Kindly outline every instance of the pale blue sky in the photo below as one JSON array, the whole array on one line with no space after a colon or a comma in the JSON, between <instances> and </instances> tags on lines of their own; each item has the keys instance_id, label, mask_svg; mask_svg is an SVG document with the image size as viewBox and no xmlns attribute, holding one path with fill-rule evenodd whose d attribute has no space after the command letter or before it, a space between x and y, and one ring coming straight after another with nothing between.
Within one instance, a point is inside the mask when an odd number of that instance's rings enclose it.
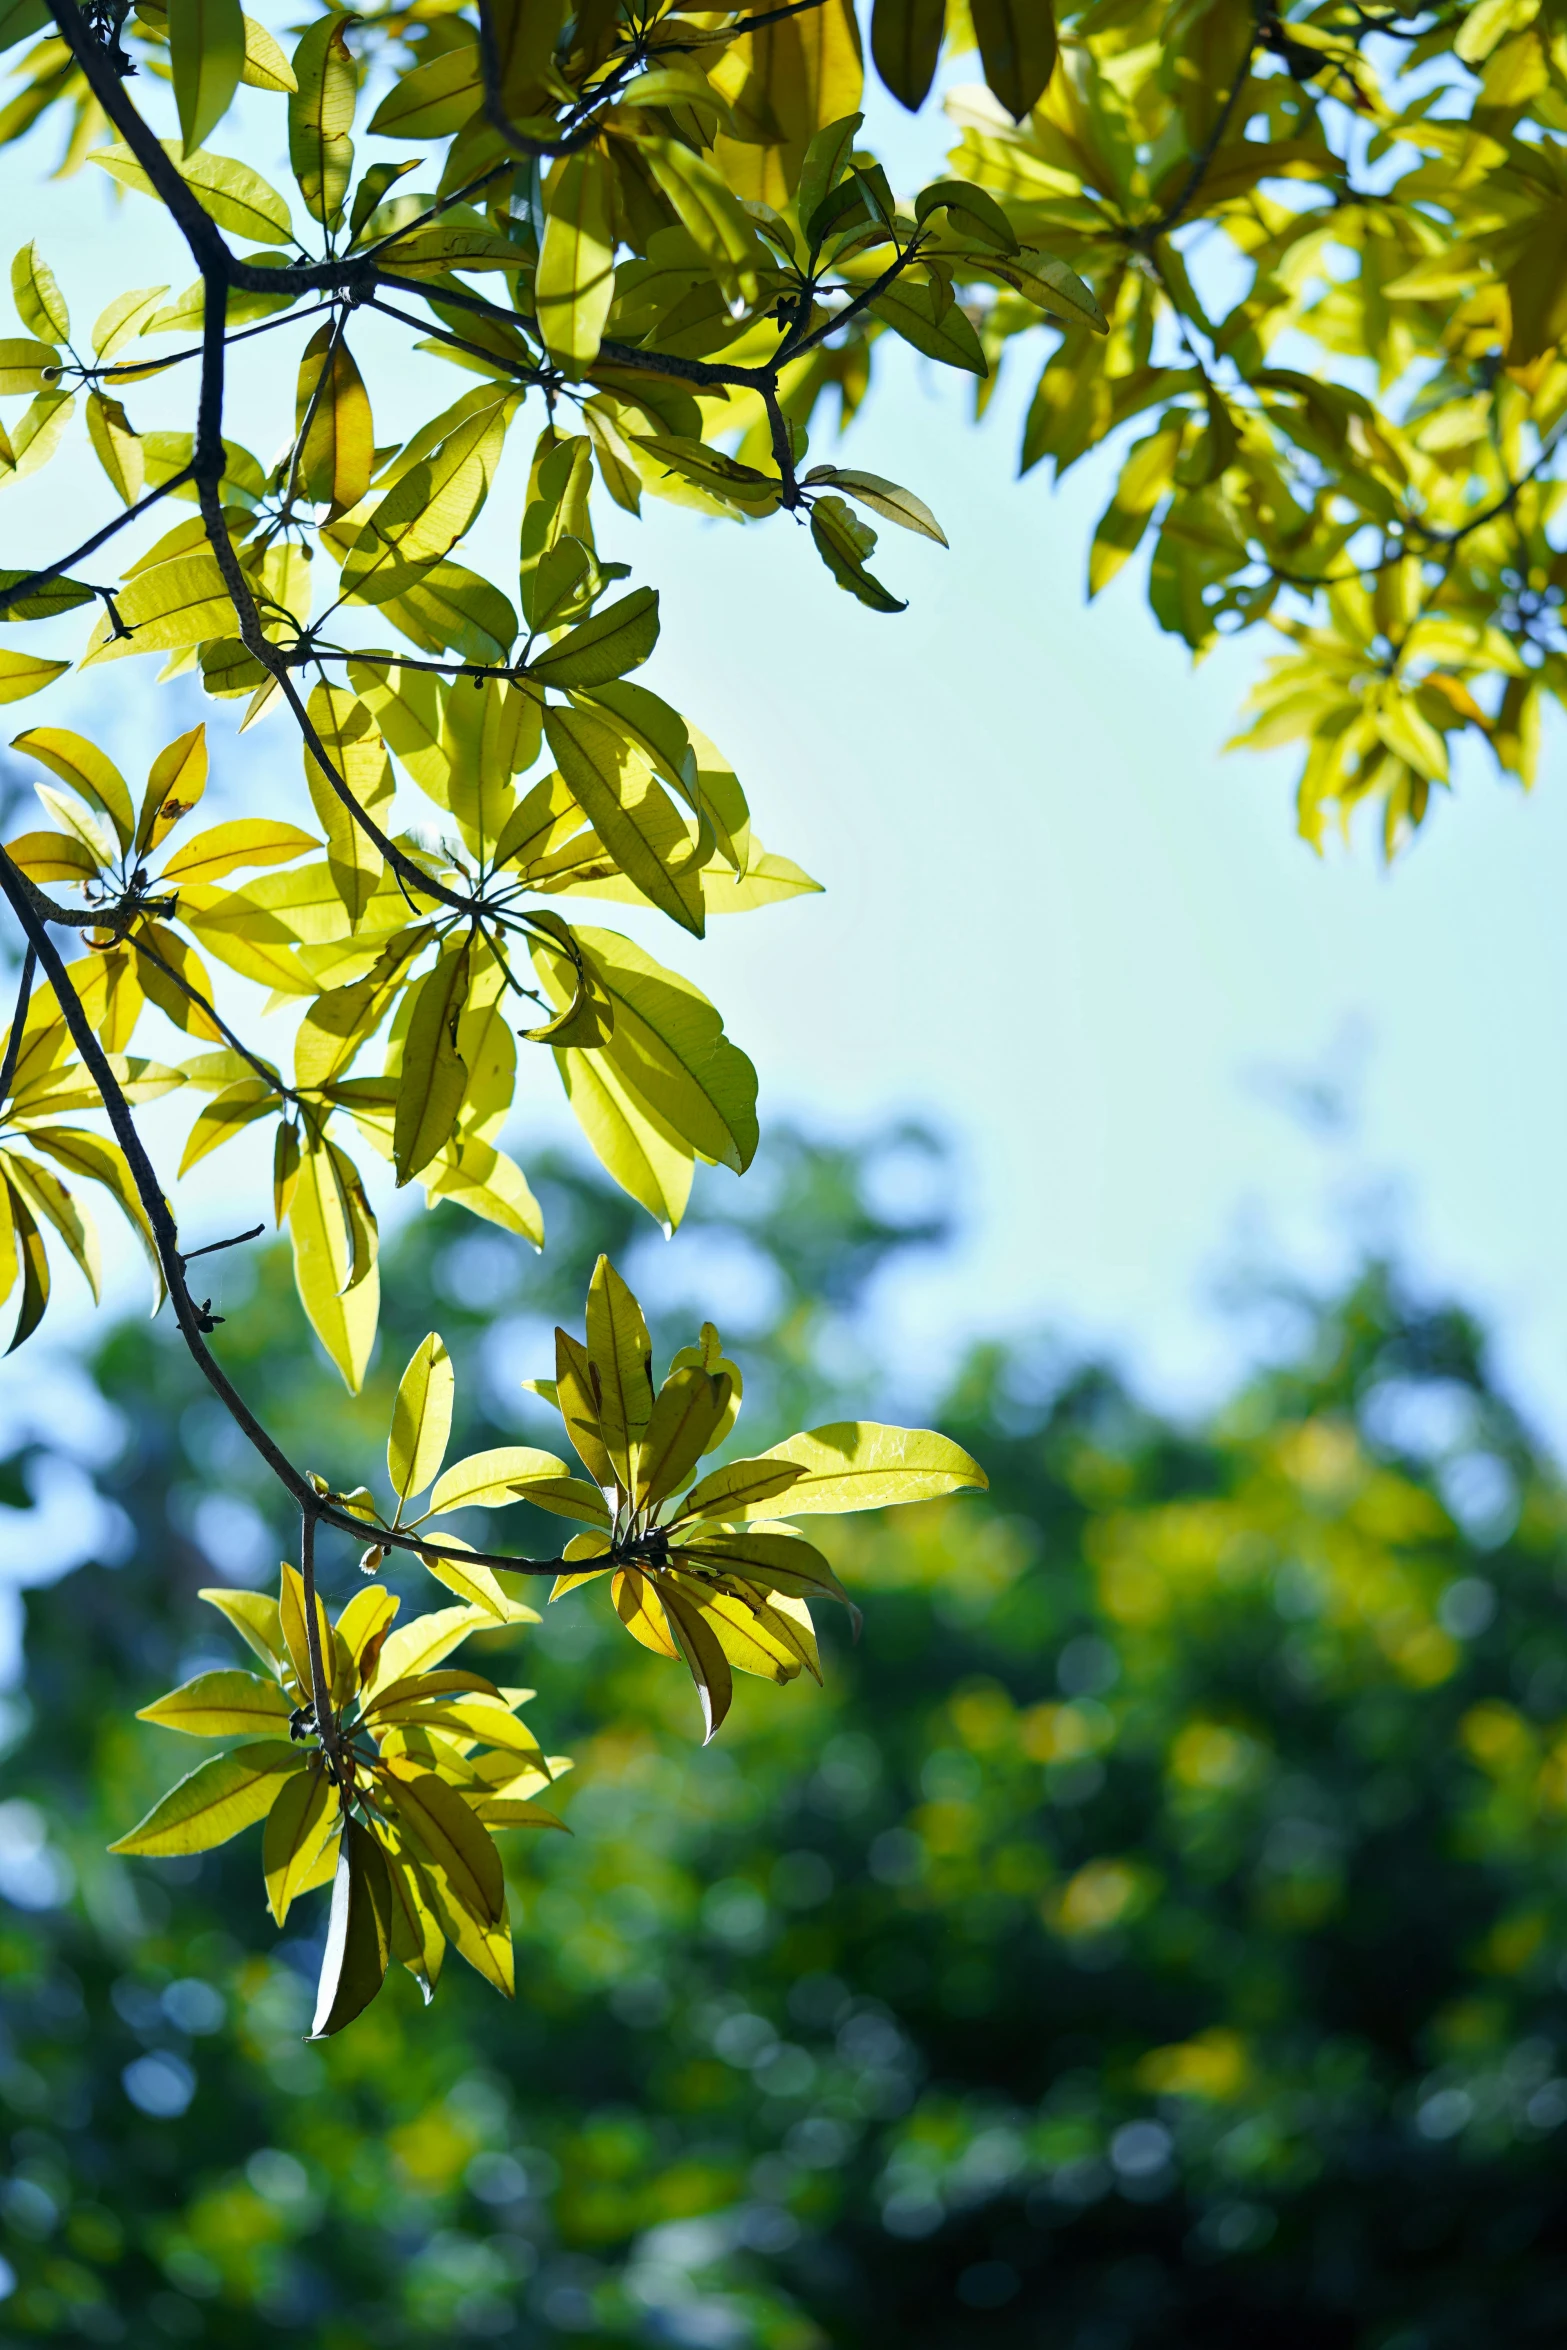
<instances>
[{"instance_id":1,"label":"pale blue sky","mask_svg":"<svg viewBox=\"0 0 1567 2350\"><path fill-rule=\"evenodd\" d=\"M716 737L746 782L759 832L828 885L825 897L718 926L702 947L655 923L628 923L707 990L761 1070L763 1110L857 1128L915 1110L954 1134L966 1235L950 1260L905 1282L888 1308L911 1369L930 1367L971 1332L1049 1322L1116 1347L1166 1397L1211 1394L1242 1342L1214 1317L1210 1288L1245 1232L1271 1228L1293 1261L1326 1264L1357 1212L1492 1317L1525 1402L1567 1441L1567 1231L1562 1210L1567 1071L1559 878L1567 869L1559 735L1532 803L1479 766L1391 877L1367 839L1319 862L1293 836L1289 759L1219 755L1265 644L1258 638L1194 670L1146 616L1138 566L1090 610L1081 596L1086 542L1106 490L1104 469L1085 464L1062 490L1014 478L1018 427L1038 355L1019 353L982 429L968 423L965 385L910 358L895 362L852 453L925 495L949 530L951 553L888 532L876 568L913 603L901 619L873 617L838 591L787 520L743 531L651 505L641 526L615 515L603 536L664 590L665 635L646 677ZM125 284L193 274L140 199L118 203L95 171L40 196L37 138L0 157L0 201L19 242L37 228L81 319ZM143 662L94 673L13 718L99 724L129 770L195 714L195 697L138 709L153 670ZM7 494L3 561L25 562L108 513L109 493L84 455ZM1283 1110L1263 1071L1315 1072L1332 1059L1359 1070L1356 1138L1326 1147ZM252 346L236 375L236 422L272 453L300 336ZM281 722L270 721L219 756L219 770L297 790L298 760ZM218 1159L192 1215L261 1212L253 1160ZM411 425L464 387L418 360L397 376ZM518 1135L563 1127L552 1078L541 1068ZM200 705L223 738L236 705ZM152 423L152 394L133 395L132 415Z\"/></svg>"}]
</instances>

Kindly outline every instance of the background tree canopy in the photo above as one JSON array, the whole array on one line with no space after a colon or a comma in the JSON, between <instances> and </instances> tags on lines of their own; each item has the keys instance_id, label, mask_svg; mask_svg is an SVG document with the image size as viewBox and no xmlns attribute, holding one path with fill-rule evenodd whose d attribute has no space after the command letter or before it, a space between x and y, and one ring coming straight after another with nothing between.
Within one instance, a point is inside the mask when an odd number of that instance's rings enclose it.
<instances>
[{"instance_id":1,"label":"background tree canopy","mask_svg":"<svg viewBox=\"0 0 1567 2350\"><path fill-rule=\"evenodd\" d=\"M284 1529L211 1504L217 1478L261 1513L275 1506L178 1345L139 1322L117 1326L94 1363L123 1433L98 1482L135 1528L131 1554L29 1598L29 1690L4 1829L7 2182L8 2339L425 2344L440 2340L676 2344L1060 2343L1077 2350L1193 2342L1464 2346L1490 2331L1544 2345L1562 2330L1560 2129L1567 2117L1560 1860L1567 1639L1561 1628L1562 1487L1488 1377L1475 1326L1372 1266L1339 1298L1283 1295L1280 1361L1198 1429L1147 1412L1110 1369L1045 1348L981 1348L944 1401L945 1420L991 1464L991 1496L864 1527L843 1562L867 1609L860 1645L829 1626L826 1688L742 1694L724 1743L696 1750L675 1680L594 1615L552 1608L536 1631L480 1636L500 1679L526 1672L579 1763L558 1801L577 1833L511 1849L522 2000L505 2008L462 1969L425 2015L406 1976L339 2042L303 2047L322 1928L318 1894L276 1943L247 1852L127 1865L102 1850L130 1806L162 1784L174 1738L128 1725L124 1707L217 1653L190 1595L216 1575L267 1577ZM877 1269L939 1234L937 1217L877 1207L927 1147L905 1135L856 1154L782 1135L737 1201L699 1184L692 1231L751 1301L752 1411L779 1428L885 1385L859 1313ZM515 1362L635 1213L605 1185L553 1163L540 1179L557 1246L528 1277L453 1220L418 1219L389 1254L390 1363L436 1317L460 1337L495 1325L491 1377L460 1400L459 1441L479 1447L512 1434ZM234 1346L280 1428L322 1409L295 1377L290 1303L268 1272L230 1275ZM379 1427L391 1373L340 1420ZM686 1319L677 1265L661 1291L670 1327Z\"/></svg>"}]
</instances>

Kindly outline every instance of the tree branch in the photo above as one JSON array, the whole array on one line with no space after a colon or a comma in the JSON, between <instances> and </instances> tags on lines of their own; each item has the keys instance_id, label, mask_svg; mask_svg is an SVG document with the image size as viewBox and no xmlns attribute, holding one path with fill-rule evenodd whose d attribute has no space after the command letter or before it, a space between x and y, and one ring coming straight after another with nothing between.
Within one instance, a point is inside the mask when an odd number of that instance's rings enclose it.
<instances>
[{"instance_id":1,"label":"tree branch","mask_svg":"<svg viewBox=\"0 0 1567 2350\"><path fill-rule=\"evenodd\" d=\"M10 1099L20 1052L21 1040L37 965L36 951L30 941L25 950L14 1011L3 1064L0 1068L0 1111Z\"/></svg>"},{"instance_id":2,"label":"tree branch","mask_svg":"<svg viewBox=\"0 0 1567 2350\"><path fill-rule=\"evenodd\" d=\"M44 922L32 906L29 885L4 850L0 848L0 886L55 995L68 1030L96 1088L126 1161L148 1225L182 1336L189 1352L236 1424L301 1510L361 1541L371 1534L380 1547L479 1563L517 1573L540 1575L562 1572L562 1559L534 1560L456 1548L400 1530L375 1527L320 1495L307 1477L293 1466L230 1380L207 1346L201 1315L188 1290L175 1222L124 1095Z\"/></svg>"}]
</instances>

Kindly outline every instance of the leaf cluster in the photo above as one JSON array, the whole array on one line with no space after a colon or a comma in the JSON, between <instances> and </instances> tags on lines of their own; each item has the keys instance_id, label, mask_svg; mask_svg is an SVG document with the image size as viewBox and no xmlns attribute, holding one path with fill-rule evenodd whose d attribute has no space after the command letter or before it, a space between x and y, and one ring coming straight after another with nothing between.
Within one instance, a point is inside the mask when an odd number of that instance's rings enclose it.
<instances>
[{"instance_id":1,"label":"leaf cluster","mask_svg":"<svg viewBox=\"0 0 1567 2350\"><path fill-rule=\"evenodd\" d=\"M508 1997L514 1978L501 1864L488 1838L499 1827L564 1824L531 1800L569 1763L544 1756L515 1713L529 1695L444 1661L473 1631L539 1621L498 1579L515 1573L443 1528L414 1543L420 1561L460 1602L392 1629L400 1601L379 1582L358 1590L332 1623L316 1593L309 1535L303 1573L285 1561L277 1602L251 1591L204 1590L271 1672L206 1671L142 1711L141 1718L201 1737L246 1739L181 1780L113 1850L156 1857L204 1852L264 1818L263 1861L272 1915L281 1926L294 1896L332 1882L332 1909L313 2034L326 2037L353 2020L379 1991L391 1958L400 1959L432 1995L447 1941ZM526 1504L585 1526L564 1548L550 1601L609 1574L614 1611L636 1641L689 1669L711 1740L731 1707L733 1669L786 1684L804 1669L822 1678L809 1598L847 1598L825 1556L777 1514L844 1514L983 1489L985 1474L962 1449L938 1433L847 1421L823 1426L697 1476L699 1463L723 1444L739 1413L743 1378L709 1323L654 1392L650 1335L638 1302L604 1256L589 1285L584 1341L557 1328L557 1377L528 1384L558 1411L587 1477L536 1447L489 1448L446 1467L456 1381L447 1348L433 1332L416 1349L396 1392L386 1454L394 1510L384 1514L368 1489L324 1494L366 1530L363 1572L378 1575L393 1540L417 1536L449 1513Z\"/></svg>"},{"instance_id":2,"label":"leaf cluster","mask_svg":"<svg viewBox=\"0 0 1567 2350\"><path fill-rule=\"evenodd\" d=\"M1088 591L1097 595L1148 542L1147 599L1157 623L1201 654L1219 637L1265 624L1288 640L1254 692L1244 746L1306 745L1298 798L1300 831L1313 844L1363 806L1375 811L1387 855L1420 825L1463 740L1484 742L1503 771L1529 785L1536 769L1542 712L1564 692L1559 439L1567 402L1560 140L1567 123L1567 65L1560 8L1522 0L1405 11L1317 4L1250 10L1217 0L1074 9L1063 17L1058 67L1027 123L1010 120L986 91L957 91L948 104L962 132L953 167L992 194L1021 241L1049 246L1093 287L1110 327L1102 340L1068 324L1047 356L1026 415L1021 462L1063 472L1106 443L1118 451L1119 477L1089 550ZM1002 296L987 308L979 339L993 361L1033 327L1033 314Z\"/></svg>"}]
</instances>

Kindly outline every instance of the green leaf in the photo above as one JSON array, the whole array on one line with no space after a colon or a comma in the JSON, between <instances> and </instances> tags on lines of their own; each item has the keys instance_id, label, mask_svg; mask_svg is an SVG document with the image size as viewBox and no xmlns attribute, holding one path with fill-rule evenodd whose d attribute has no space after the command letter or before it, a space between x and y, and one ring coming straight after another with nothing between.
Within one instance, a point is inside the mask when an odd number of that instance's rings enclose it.
<instances>
[{"instance_id":1,"label":"green leaf","mask_svg":"<svg viewBox=\"0 0 1567 2350\"><path fill-rule=\"evenodd\" d=\"M695 841L647 759L619 730L583 709L550 707L544 715L548 742L572 795L620 870L658 907L694 935L701 936L706 924Z\"/></svg>"},{"instance_id":2,"label":"green leaf","mask_svg":"<svg viewBox=\"0 0 1567 2350\"><path fill-rule=\"evenodd\" d=\"M53 273L43 259L36 240L20 249L12 262L11 281L17 312L28 332L50 346L68 341L70 331L69 310Z\"/></svg>"},{"instance_id":3,"label":"green leaf","mask_svg":"<svg viewBox=\"0 0 1567 2350\"><path fill-rule=\"evenodd\" d=\"M907 609L906 603L894 597L865 567L865 556L875 547L875 534L859 523L843 500L833 495L817 495L811 506L810 527L817 550L840 586L874 611L893 614Z\"/></svg>"},{"instance_id":4,"label":"green leaf","mask_svg":"<svg viewBox=\"0 0 1567 2350\"><path fill-rule=\"evenodd\" d=\"M432 1611L387 1634L366 1689L371 1694L385 1691L406 1677L433 1669L477 1628L493 1629L493 1617L488 1609L470 1605ZM538 1613L523 1603L510 1602L508 1620L513 1623L537 1623Z\"/></svg>"},{"instance_id":5,"label":"green leaf","mask_svg":"<svg viewBox=\"0 0 1567 2350\"><path fill-rule=\"evenodd\" d=\"M37 393L58 384L60 361L58 351L49 343L18 338L0 338L0 396L18 396Z\"/></svg>"},{"instance_id":6,"label":"green leaf","mask_svg":"<svg viewBox=\"0 0 1567 2350\"><path fill-rule=\"evenodd\" d=\"M447 1349L438 1334L432 1332L421 1342L407 1366L395 1399L388 1449L388 1473L394 1491L402 1502L423 1491L437 1476L449 1440L454 1394L454 1375Z\"/></svg>"},{"instance_id":7,"label":"green leaf","mask_svg":"<svg viewBox=\"0 0 1567 2350\"><path fill-rule=\"evenodd\" d=\"M923 355L985 379L990 370L977 334L965 313L954 301L939 311L931 290L904 277L876 297L869 308Z\"/></svg>"},{"instance_id":8,"label":"green leaf","mask_svg":"<svg viewBox=\"0 0 1567 2350\"><path fill-rule=\"evenodd\" d=\"M529 1447L501 1447L474 1454L454 1464L441 1475L430 1497L429 1514L436 1515L463 1507L500 1508L531 1497L528 1487L568 1477L566 1463L552 1454ZM587 1488L598 1500L598 1513L607 1516L596 1488Z\"/></svg>"},{"instance_id":9,"label":"green leaf","mask_svg":"<svg viewBox=\"0 0 1567 2350\"><path fill-rule=\"evenodd\" d=\"M574 378L584 374L596 358L615 293L614 177L609 156L596 147L560 160L550 170L543 197L545 218L534 290L539 327L551 356Z\"/></svg>"},{"instance_id":10,"label":"green leaf","mask_svg":"<svg viewBox=\"0 0 1567 2350\"><path fill-rule=\"evenodd\" d=\"M893 523L947 546L949 542L929 508L913 493L880 475L830 466L815 467L803 477L804 485L830 484Z\"/></svg>"},{"instance_id":11,"label":"green leaf","mask_svg":"<svg viewBox=\"0 0 1567 2350\"><path fill-rule=\"evenodd\" d=\"M882 81L904 107L917 112L930 90L939 58L947 0L874 0L871 30L872 55Z\"/></svg>"},{"instance_id":12,"label":"green leaf","mask_svg":"<svg viewBox=\"0 0 1567 2350\"><path fill-rule=\"evenodd\" d=\"M163 150L216 224L234 235L261 244L287 245L294 241L287 201L258 172L236 159L213 155L201 150L186 158L178 141L162 141ZM121 185L161 200L128 146L118 143L91 151L87 159L109 172Z\"/></svg>"},{"instance_id":13,"label":"green leaf","mask_svg":"<svg viewBox=\"0 0 1567 2350\"><path fill-rule=\"evenodd\" d=\"M247 817L214 826L184 844L166 860L160 878L163 883L210 883L240 868L290 862L320 847L319 840L296 826L268 818Z\"/></svg>"},{"instance_id":14,"label":"green leaf","mask_svg":"<svg viewBox=\"0 0 1567 2350\"><path fill-rule=\"evenodd\" d=\"M194 154L225 114L239 84L245 59L246 37L243 12L237 0L168 0L167 19L173 82L186 159Z\"/></svg>"},{"instance_id":15,"label":"green leaf","mask_svg":"<svg viewBox=\"0 0 1567 2350\"><path fill-rule=\"evenodd\" d=\"M753 1526L738 1527L710 1523L681 1528L678 1550L671 1555L699 1571L718 1572L769 1588L796 1593L822 1591L848 1605L847 1596L824 1554L793 1532Z\"/></svg>"},{"instance_id":16,"label":"green leaf","mask_svg":"<svg viewBox=\"0 0 1567 2350\"><path fill-rule=\"evenodd\" d=\"M0 50L6 49L50 25L52 21L43 0L0 0Z\"/></svg>"},{"instance_id":17,"label":"green leaf","mask_svg":"<svg viewBox=\"0 0 1567 2350\"><path fill-rule=\"evenodd\" d=\"M43 583L21 598L6 605L0 615L6 623L51 618L95 601L95 591L83 583L62 576ZM26 570L0 568L0 595L31 575Z\"/></svg>"},{"instance_id":18,"label":"green leaf","mask_svg":"<svg viewBox=\"0 0 1567 2350\"><path fill-rule=\"evenodd\" d=\"M367 126L371 134L389 139L443 139L460 129L482 104L483 90L477 43L469 37L400 75Z\"/></svg>"},{"instance_id":19,"label":"green leaf","mask_svg":"<svg viewBox=\"0 0 1567 2350\"><path fill-rule=\"evenodd\" d=\"M254 1652L270 1665L279 1666L285 1662L287 1653L282 1636L278 1604L266 1594L223 1587L204 1587L196 1595L218 1609L231 1622Z\"/></svg>"},{"instance_id":20,"label":"green leaf","mask_svg":"<svg viewBox=\"0 0 1567 2350\"><path fill-rule=\"evenodd\" d=\"M1043 94L1055 67L1057 47L1053 0L970 0L970 13L988 87L1017 122L1029 114Z\"/></svg>"},{"instance_id":21,"label":"green leaf","mask_svg":"<svg viewBox=\"0 0 1567 2350\"><path fill-rule=\"evenodd\" d=\"M51 1289L47 1253L28 1203L8 1180L0 1189L0 1196L11 1219L23 1282L23 1295L7 1355L17 1350L35 1330L46 1311Z\"/></svg>"},{"instance_id":22,"label":"green leaf","mask_svg":"<svg viewBox=\"0 0 1567 2350\"><path fill-rule=\"evenodd\" d=\"M337 1859L328 1929L310 2038L316 2041L333 2035L355 2019L381 1990L391 1953L392 1893L385 1857L375 1835L350 1816L345 1822Z\"/></svg>"},{"instance_id":23,"label":"green leaf","mask_svg":"<svg viewBox=\"0 0 1567 2350\"><path fill-rule=\"evenodd\" d=\"M916 219L922 224L938 209L957 215L952 226L978 237L983 244L1009 256L1019 252L1019 242L1011 224L995 197L979 186L953 179L944 179L926 186L915 200Z\"/></svg>"},{"instance_id":24,"label":"green leaf","mask_svg":"<svg viewBox=\"0 0 1567 2350\"><path fill-rule=\"evenodd\" d=\"M1108 335L1108 322L1091 288L1064 263L1049 254L1025 249L1013 257L987 259L985 267L1044 311L1072 326L1086 323L1100 336Z\"/></svg>"},{"instance_id":25,"label":"green leaf","mask_svg":"<svg viewBox=\"0 0 1567 2350\"><path fill-rule=\"evenodd\" d=\"M498 1851L454 1788L432 1773L394 1755L385 1760L376 1776L405 1832L452 1898L476 1920L497 1924L505 1915L504 1879Z\"/></svg>"},{"instance_id":26,"label":"green leaf","mask_svg":"<svg viewBox=\"0 0 1567 2350\"><path fill-rule=\"evenodd\" d=\"M344 338L327 324L312 337L301 359L296 394L296 433L304 433L298 461L300 487L305 498L343 512L356 505L370 489L375 459L373 417L364 381Z\"/></svg>"},{"instance_id":27,"label":"green leaf","mask_svg":"<svg viewBox=\"0 0 1567 2350\"><path fill-rule=\"evenodd\" d=\"M116 604L127 635L115 636L106 617L98 623L82 667L149 651L174 651L234 632L234 608L216 559L209 552L175 558L135 575L117 594Z\"/></svg>"},{"instance_id":28,"label":"green leaf","mask_svg":"<svg viewBox=\"0 0 1567 2350\"><path fill-rule=\"evenodd\" d=\"M425 1168L449 1142L457 1123L469 1082L469 1071L457 1047L457 1027L467 996L472 953L467 936L447 948L433 969L416 983L400 1067L394 1127L394 1159L398 1186L405 1185Z\"/></svg>"},{"instance_id":29,"label":"green leaf","mask_svg":"<svg viewBox=\"0 0 1567 2350\"><path fill-rule=\"evenodd\" d=\"M131 794L119 767L84 736L59 726L38 726L12 739L12 749L30 756L108 816L121 848L129 848L134 830Z\"/></svg>"},{"instance_id":30,"label":"green leaf","mask_svg":"<svg viewBox=\"0 0 1567 2350\"><path fill-rule=\"evenodd\" d=\"M378 604L415 586L418 569L444 558L471 526L482 507L502 451L507 427L522 397L517 391L486 384L456 407L451 428L425 450L422 435L398 461L388 487L345 555L341 594Z\"/></svg>"},{"instance_id":31,"label":"green leaf","mask_svg":"<svg viewBox=\"0 0 1567 2350\"><path fill-rule=\"evenodd\" d=\"M390 761L372 711L339 684L324 680L313 686L306 711L338 780L345 786L353 807L347 805L311 749L304 750L305 775L313 806L327 838L329 866L334 884L355 928L361 923L382 879L384 855L352 812L356 806L384 832L389 824L395 787Z\"/></svg>"},{"instance_id":32,"label":"green leaf","mask_svg":"<svg viewBox=\"0 0 1567 2350\"><path fill-rule=\"evenodd\" d=\"M344 18L329 12L308 25L295 50L291 64L297 86L288 103L289 162L311 216L333 230L341 225L344 199L351 179L354 149L350 134L357 102L357 69L347 46Z\"/></svg>"},{"instance_id":33,"label":"green leaf","mask_svg":"<svg viewBox=\"0 0 1567 2350\"><path fill-rule=\"evenodd\" d=\"M168 286L135 289L116 297L100 313L93 327L93 346L99 360L110 360L125 345L148 332Z\"/></svg>"},{"instance_id":34,"label":"green leaf","mask_svg":"<svg viewBox=\"0 0 1567 2350\"><path fill-rule=\"evenodd\" d=\"M864 1422L843 1422L800 1433L754 1459L732 1462L700 1482L686 1498L673 1522L710 1518L742 1519L762 1515L847 1512L912 1503L989 1485L984 1472L961 1448L939 1433Z\"/></svg>"},{"instance_id":35,"label":"green leaf","mask_svg":"<svg viewBox=\"0 0 1567 2350\"><path fill-rule=\"evenodd\" d=\"M311 1769L287 1781L268 1815L263 1834L262 1862L269 1906L276 1925L283 1926L293 1900L313 1877L326 1847L339 1830L341 1818L336 1792L317 1755Z\"/></svg>"},{"instance_id":36,"label":"green leaf","mask_svg":"<svg viewBox=\"0 0 1567 2350\"><path fill-rule=\"evenodd\" d=\"M755 1069L726 1036L718 1012L688 980L665 968L621 935L584 928L577 936L614 1008L614 1028L607 1045L575 1058L607 1064L607 1074L632 1093L666 1138L740 1173L750 1164L757 1144ZM557 1002L569 1001L573 971L561 952L541 941L534 944L533 957Z\"/></svg>"},{"instance_id":37,"label":"green leaf","mask_svg":"<svg viewBox=\"0 0 1567 2350\"><path fill-rule=\"evenodd\" d=\"M642 587L573 627L547 651L528 663L528 672L538 683L556 689L589 689L611 683L648 660L659 636L659 599L656 590Z\"/></svg>"},{"instance_id":38,"label":"green leaf","mask_svg":"<svg viewBox=\"0 0 1567 2350\"><path fill-rule=\"evenodd\" d=\"M310 1754L302 1748L276 1741L264 1741L236 1749L203 1763L168 1792L137 1827L109 1847L112 1852L150 1856L193 1854L221 1845L266 1815L287 1779L307 1768Z\"/></svg>"},{"instance_id":39,"label":"green leaf","mask_svg":"<svg viewBox=\"0 0 1567 2350\"><path fill-rule=\"evenodd\" d=\"M688 1366L672 1371L657 1396L640 1448L638 1502L658 1501L677 1491L709 1448L717 1430L724 1424L733 1390L728 1375L713 1376L703 1369Z\"/></svg>"},{"instance_id":40,"label":"green leaf","mask_svg":"<svg viewBox=\"0 0 1567 2350\"><path fill-rule=\"evenodd\" d=\"M697 1689L704 1715L704 1744L711 1742L726 1716L732 1701L733 1683L728 1660L703 1611L675 1588L673 1578L662 1578L658 1592L668 1624L678 1642Z\"/></svg>"},{"instance_id":41,"label":"green leaf","mask_svg":"<svg viewBox=\"0 0 1567 2350\"><path fill-rule=\"evenodd\" d=\"M432 1996L441 1971L446 1946L432 1891L419 1864L391 1823L381 1822L379 1828L392 1891L391 1954L413 1974L427 2003Z\"/></svg>"},{"instance_id":42,"label":"green leaf","mask_svg":"<svg viewBox=\"0 0 1567 2350\"><path fill-rule=\"evenodd\" d=\"M233 1669L202 1673L138 1713L137 1718L199 1737L268 1736L287 1724L293 1708L281 1686L254 1674Z\"/></svg>"},{"instance_id":43,"label":"green leaf","mask_svg":"<svg viewBox=\"0 0 1567 2350\"><path fill-rule=\"evenodd\" d=\"M636 1490L638 1447L652 1414L651 1341L639 1303L604 1254L599 1255L590 1283L586 1316L586 1349L597 1401L599 1430L622 1490L629 1495Z\"/></svg>"},{"instance_id":44,"label":"green leaf","mask_svg":"<svg viewBox=\"0 0 1567 2350\"><path fill-rule=\"evenodd\" d=\"M0 704L26 698L43 689L70 668L70 661L55 661L6 649L0 649Z\"/></svg>"},{"instance_id":45,"label":"green leaf","mask_svg":"<svg viewBox=\"0 0 1567 2350\"><path fill-rule=\"evenodd\" d=\"M312 1136L301 1156L288 1216L297 1288L313 1327L352 1394L359 1391L374 1340L379 1307L375 1222L354 1169L336 1146Z\"/></svg>"}]
</instances>

